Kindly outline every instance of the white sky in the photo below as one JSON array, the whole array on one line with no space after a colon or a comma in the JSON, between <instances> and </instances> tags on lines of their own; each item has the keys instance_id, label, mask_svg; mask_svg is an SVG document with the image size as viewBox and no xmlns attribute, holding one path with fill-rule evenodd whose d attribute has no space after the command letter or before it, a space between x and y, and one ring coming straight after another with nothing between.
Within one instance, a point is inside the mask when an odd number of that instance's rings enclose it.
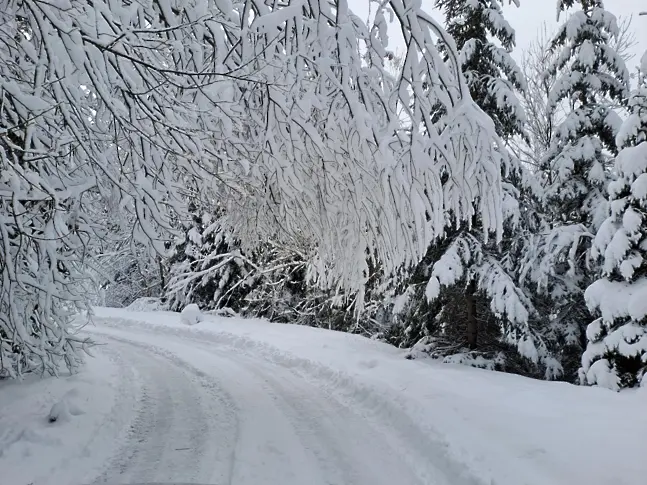
<instances>
[{"instance_id":1,"label":"white sky","mask_svg":"<svg viewBox=\"0 0 647 485\"><path fill-rule=\"evenodd\" d=\"M508 4L508 0L500 0L504 5L504 16L516 31L517 47L512 55L519 61L522 52L536 37L542 25L546 23L549 33L556 29L559 24L556 18L557 10L557 0L520 0L520 8ZM632 71L637 64L643 52L647 51L647 16L638 16L639 11L647 11L647 0L605 0L605 7L618 18L633 16L632 29L635 33L638 44L634 49L635 56L630 62L628 66ZM369 0L348 0L350 8L363 19L367 18ZM401 52L404 48L403 42L393 37L390 41L390 48ZM422 0L422 4L431 10L435 0ZM442 21L442 15L434 15L438 20ZM562 14L562 22L566 17Z\"/></svg>"}]
</instances>

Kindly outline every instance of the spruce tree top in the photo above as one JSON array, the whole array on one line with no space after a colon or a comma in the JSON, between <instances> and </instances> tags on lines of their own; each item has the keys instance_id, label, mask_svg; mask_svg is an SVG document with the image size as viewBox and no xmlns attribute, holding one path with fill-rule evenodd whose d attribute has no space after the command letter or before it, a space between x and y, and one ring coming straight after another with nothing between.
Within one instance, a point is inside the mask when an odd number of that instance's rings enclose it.
<instances>
[{"instance_id":1,"label":"spruce tree top","mask_svg":"<svg viewBox=\"0 0 647 485\"><path fill-rule=\"evenodd\" d=\"M554 71L563 70L563 74L558 81L550 100L552 106L567 98L584 106L599 102L603 96L621 102L626 99L628 94L629 76L626 66L622 58L609 44L611 37L619 34L616 17L604 9L603 0L558 0L558 6L561 12L577 4L581 4L581 10L573 13L569 19L560 27L552 43L552 49L562 50L553 68ZM608 149L615 150L615 139L602 140Z\"/></svg>"},{"instance_id":2,"label":"spruce tree top","mask_svg":"<svg viewBox=\"0 0 647 485\"><path fill-rule=\"evenodd\" d=\"M624 103L628 95L629 75L623 60L610 44L611 37L618 35L618 26L615 16L605 10L602 0L558 0L558 10L563 11L577 4L582 8L573 12L559 30L552 43L552 48L559 54L550 72L559 74L548 101L548 109L553 110L560 106L568 106L569 112L564 121L557 129L554 142L544 162L545 173L550 174L547 181L546 194L547 200L564 223L581 223L596 230L606 216L606 187L609 180L610 154L617 154L615 139L621 121L612 106Z\"/></svg>"},{"instance_id":3,"label":"spruce tree top","mask_svg":"<svg viewBox=\"0 0 647 485\"><path fill-rule=\"evenodd\" d=\"M519 68L509 53L515 45L515 31L504 18L499 0L436 0L436 8L443 10L445 15L448 33L452 35L461 54L462 69L468 83L472 97L481 108L493 119L497 132L501 137L505 138L524 133L523 125L525 121L524 111L516 95L515 90L523 91L526 87L525 81ZM497 46L491 42L492 37L497 39L503 48ZM518 4L519 0L511 0Z\"/></svg>"}]
</instances>

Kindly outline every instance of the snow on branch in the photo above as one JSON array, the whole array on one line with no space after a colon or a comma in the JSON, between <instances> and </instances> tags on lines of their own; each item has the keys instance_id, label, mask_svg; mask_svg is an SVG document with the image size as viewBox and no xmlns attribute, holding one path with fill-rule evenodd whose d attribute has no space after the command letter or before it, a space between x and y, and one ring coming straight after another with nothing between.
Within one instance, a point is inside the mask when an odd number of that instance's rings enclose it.
<instances>
[{"instance_id":1,"label":"snow on branch","mask_svg":"<svg viewBox=\"0 0 647 485\"><path fill-rule=\"evenodd\" d=\"M388 271L419 259L433 239L442 233L447 210L460 222L472 218L474 200L484 219L483 232L501 237L500 163L506 155L488 117L473 104L462 77L455 47L441 26L411 0L382 1L370 26L357 17L343 0L328 2L294 0L269 6L260 1L193 0L155 0L145 3L115 0L61 2L0 0L0 162L1 322L2 356L42 354L48 342L73 342L69 327L73 312L62 309L71 301L82 304L87 291L86 262L93 254L91 243L112 227L115 210L129 214L132 240L162 252L185 214L188 195L219 201L244 249L272 237L304 237L314 242L321 258L321 284L360 289L367 278L367 255L373 255ZM395 76L386 68L386 15L393 13L407 45L401 72ZM40 342L30 351L11 349L11 342ZM19 292L28 309L11 307ZM437 50L438 41L446 48L447 62ZM44 329L55 329L56 335L46 338ZM1 369L19 369L15 360Z\"/></svg>"}]
</instances>

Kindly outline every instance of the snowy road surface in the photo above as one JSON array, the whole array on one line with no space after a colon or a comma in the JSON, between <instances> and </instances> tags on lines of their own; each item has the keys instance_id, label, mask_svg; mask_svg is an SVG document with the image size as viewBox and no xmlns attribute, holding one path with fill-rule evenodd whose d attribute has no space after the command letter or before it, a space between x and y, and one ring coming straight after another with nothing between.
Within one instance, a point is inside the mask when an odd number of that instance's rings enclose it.
<instances>
[{"instance_id":1,"label":"snowy road surface","mask_svg":"<svg viewBox=\"0 0 647 485\"><path fill-rule=\"evenodd\" d=\"M647 481L647 465L642 451L647 430L647 392L643 390L616 394L603 390L534 381L512 376L420 361L406 361L399 350L363 338L316 329L216 317L192 327L181 326L178 315L101 309L96 326L87 330L100 345L84 371L72 377L0 385L0 482L15 485L168 482L245 485L473 485L597 484L634 485ZM53 424L46 421L50 406L63 402L70 412Z\"/></svg>"},{"instance_id":2,"label":"snowy road surface","mask_svg":"<svg viewBox=\"0 0 647 485\"><path fill-rule=\"evenodd\" d=\"M459 482L452 470L438 470L429 466L416 467L415 460L424 466L426 449L415 449L395 430L363 415L361 411L340 403L319 387L281 366L266 362L263 358L224 350L186 335L172 340L143 333L110 329L96 336L98 340L110 346L120 366L134 368L138 374L126 389L131 394L141 389L135 420L126 443L98 480L122 483L161 482L206 483L251 485L266 484L366 484L471 483L464 480Z\"/></svg>"}]
</instances>

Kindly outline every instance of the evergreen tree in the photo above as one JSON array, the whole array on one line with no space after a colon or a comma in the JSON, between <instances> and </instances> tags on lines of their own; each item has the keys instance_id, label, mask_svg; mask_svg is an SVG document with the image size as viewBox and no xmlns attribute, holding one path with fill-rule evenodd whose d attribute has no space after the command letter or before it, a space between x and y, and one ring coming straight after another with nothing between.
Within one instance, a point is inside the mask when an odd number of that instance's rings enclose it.
<instances>
[{"instance_id":1,"label":"evergreen tree","mask_svg":"<svg viewBox=\"0 0 647 485\"><path fill-rule=\"evenodd\" d=\"M608 213L607 189L610 178L613 155L617 153L615 138L620 119L611 107L626 100L629 76L622 58L612 46L613 39L619 32L615 17L605 9L601 0L559 0L559 7L563 12L576 4L580 6L559 29L550 46L557 55L548 74L557 76L548 99L548 113L566 109L563 120L554 132L551 145L541 164L539 174L544 184L544 201L547 229L542 233L536 235L533 249L527 252L525 273L544 290L552 308L550 317L552 326L561 341L564 358L574 363L569 370L570 377L575 378L577 362L586 344L586 323L592 321L583 297L584 291L592 282L598 270L590 257L591 239Z\"/></svg>"},{"instance_id":2,"label":"evergreen tree","mask_svg":"<svg viewBox=\"0 0 647 485\"><path fill-rule=\"evenodd\" d=\"M609 169L612 159L607 153L617 154L615 138L620 119L611 108L612 103L626 101L629 76L623 59L610 45L611 38L619 33L616 18L605 9L601 0L560 0L560 9L565 10L578 2L582 9L574 13L559 30L552 44L552 48L561 51L551 69L560 73L551 93L549 101L549 110L555 110L563 102L570 104L571 108L565 119L556 132L553 145L544 162L544 168L555 175L546 189L547 203L552 210L556 224L582 224L588 229L597 229L606 214L606 188L609 181Z\"/></svg>"},{"instance_id":3,"label":"evergreen tree","mask_svg":"<svg viewBox=\"0 0 647 485\"><path fill-rule=\"evenodd\" d=\"M398 345L407 346L424 343L427 351L451 362L484 363L483 358L475 359L473 351L492 357L486 366L538 375L541 369L551 378L560 373L560 366L552 357L536 325L537 316L530 297L517 281L516 269L523 247L520 243L520 233L530 222L527 208L520 206L520 200L527 200L532 190L532 179L516 159L506 152L499 161L503 184L501 206L504 216L502 241L489 238L478 215L461 228L456 225L450 210L447 216L444 236L430 247L425 257L413 271L409 289L402 297L408 302L395 309L400 324L390 332L389 339ZM524 113L514 90L525 90L525 80L509 52L514 47L514 31L503 17L501 6L497 0L438 0L435 5L445 12L448 32L454 37L460 53L461 66L472 96L481 109L493 120L497 134L504 140L523 133ZM481 201L476 198L471 201L475 208ZM495 38L503 47L493 44Z\"/></svg>"},{"instance_id":4,"label":"evergreen tree","mask_svg":"<svg viewBox=\"0 0 647 485\"><path fill-rule=\"evenodd\" d=\"M618 389L646 383L647 361L647 274L647 163L647 74L647 51L642 60L642 72L638 88L632 95L629 103L630 115L623 125L616 139L620 151L615 162L617 179L610 184L609 191L611 214L600 227L594 242L594 253L603 257L603 277L594 282L586 291L585 296L589 307L602 315L587 328L588 345L583 357L581 375L583 382Z\"/></svg>"},{"instance_id":5,"label":"evergreen tree","mask_svg":"<svg viewBox=\"0 0 647 485\"><path fill-rule=\"evenodd\" d=\"M443 10L446 20L447 31L454 39L459 50L462 69L473 99L493 120L498 134L505 139L524 133L525 113L515 92L525 89L526 83L522 73L510 54L515 44L515 31L504 18L499 0L436 0L436 8ZM495 44L494 40L498 41L501 47ZM519 0L514 0L517 7Z\"/></svg>"},{"instance_id":6,"label":"evergreen tree","mask_svg":"<svg viewBox=\"0 0 647 485\"><path fill-rule=\"evenodd\" d=\"M240 245L228 227L224 217L215 217L207 213L203 213L192 203L193 222L186 228L185 239L176 246L174 255L170 260L169 282L165 294L170 309L178 311L191 302L197 304L201 309L208 310L230 308L235 311L240 311L245 305L245 296L250 292L253 279L251 273L255 265L250 260L240 249Z\"/></svg>"}]
</instances>

